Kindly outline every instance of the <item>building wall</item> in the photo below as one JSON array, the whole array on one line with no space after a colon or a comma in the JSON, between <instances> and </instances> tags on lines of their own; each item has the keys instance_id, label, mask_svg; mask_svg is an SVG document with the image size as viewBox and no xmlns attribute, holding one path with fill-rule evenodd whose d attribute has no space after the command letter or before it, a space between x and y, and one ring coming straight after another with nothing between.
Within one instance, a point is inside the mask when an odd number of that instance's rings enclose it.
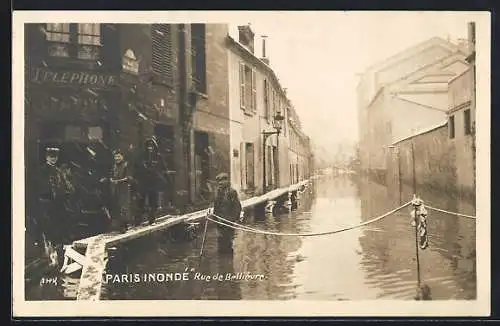
<instances>
[{"instance_id":1,"label":"building wall","mask_svg":"<svg viewBox=\"0 0 500 326\"><path fill-rule=\"evenodd\" d=\"M385 157L386 145L390 143L389 134L390 136L390 118L386 103L388 102L388 95L385 89L381 89L381 90L366 109L362 110L363 114L363 126L359 129L362 136L360 143L360 149L362 169L372 171L380 171L385 170Z\"/></svg>"},{"instance_id":2,"label":"building wall","mask_svg":"<svg viewBox=\"0 0 500 326\"><path fill-rule=\"evenodd\" d=\"M243 126L244 120L243 113L240 108L239 95L239 56L232 51L228 51L227 61L228 67L228 98L229 107L230 145L231 165L230 169L231 181L232 187L239 192L241 197L242 183L242 164L244 156L242 156L241 145L243 142Z\"/></svg>"},{"instance_id":3,"label":"building wall","mask_svg":"<svg viewBox=\"0 0 500 326\"><path fill-rule=\"evenodd\" d=\"M302 178L309 174L309 161L310 154L309 141L305 142L306 137L300 129L300 120L287 97L285 92L272 71L251 53L228 41L229 53L228 61L229 71L228 82L229 86L230 128L231 139L230 152L232 156L231 167L232 174L231 181L234 188L239 190L243 197L264 192L264 169L266 173L266 187L282 187L288 185L292 182L290 165L291 161L299 163L297 153L301 155L300 168ZM254 113L240 108L240 66L242 62L255 70L256 92L256 109ZM254 187L250 187L245 180L245 176L249 171L246 162L247 155L244 143L252 143L254 150L254 167L253 171L254 179ZM275 131L272 122L274 115L279 112L285 117L280 134L267 137L265 150L263 143L263 132ZM297 143L293 144L290 135L290 121L294 121L296 130L296 137L303 139L301 146ZM269 90L268 99L269 107L266 111L265 92L265 81Z\"/></svg>"},{"instance_id":4,"label":"building wall","mask_svg":"<svg viewBox=\"0 0 500 326\"><path fill-rule=\"evenodd\" d=\"M256 193L262 192L262 175L263 171L262 166L262 137L261 133L262 129L260 116L263 114L263 103L264 103L262 91L264 77L263 72L259 70L248 60L242 55L236 51L229 49L228 51L229 77L228 81L229 89L229 101L231 120L230 124L231 144L229 152L233 157L231 164L232 178L232 184L234 188L240 191L240 195L244 198ZM256 85L256 112L244 111L240 105L240 65L242 62L255 69ZM247 142L253 145L253 169L251 172L246 160L248 154L246 148ZM246 177L253 175L253 183ZM234 152L238 152L238 156L234 158ZM272 141L268 138L268 142Z\"/></svg>"},{"instance_id":5,"label":"building wall","mask_svg":"<svg viewBox=\"0 0 500 326\"><path fill-rule=\"evenodd\" d=\"M225 24L206 24L206 71L207 93L200 96L197 102L196 109L193 117L195 130L204 132L209 135L209 145L211 148L210 171L209 178L214 180L217 174L222 172L231 173L230 162L229 100L228 85L229 72L227 63L228 59L228 54L225 45L225 41L228 31L228 26ZM191 45L190 38L188 38L188 50ZM190 66L192 61L188 60Z\"/></svg>"},{"instance_id":6,"label":"building wall","mask_svg":"<svg viewBox=\"0 0 500 326\"><path fill-rule=\"evenodd\" d=\"M450 145L448 133L448 127L445 123L444 125L428 132L407 139L395 144L395 148L388 155L388 163L390 167L388 177L388 183L395 183L402 182L402 184L412 186L413 182L413 164L415 164L415 179L417 187L417 192L424 192L426 188L454 193L457 189L457 170L455 167L456 154L455 147ZM412 147L413 146L415 161L413 163Z\"/></svg>"},{"instance_id":7,"label":"building wall","mask_svg":"<svg viewBox=\"0 0 500 326\"><path fill-rule=\"evenodd\" d=\"M457 185L462 192L475 193L474 160L475 160L474 149L474 144L473 129L475 118L475 111L471 104L472 100L474 80L473 79L473 69L470 69L450 82L449 93L450 110L449 115L454 117L455 131L454 139L450 139L450 143L455 149L456 153ZM469 135L465 133L465 125L464 112L469 108L471 121L469 125L470 131Z\"/></svg>"},{"instance_id":8,"label":"building wall","mask_svg":"<svg viewBox=\"0 0 500 326\"><path fill-rule=\"evenodd\" d=\"M361 168L371 173L375 173L378 179L385 180L384 174L387 169L386 164L386 157L389 153L388 146L394 142L404 139L421 131L442 124L446 119L446 112L448 108L448 81L465 69L464 59L465 55L443 40L433 39L428 41L426 46L420 46L420 50L410 49L407 53L406 58L400 53L401 60L388 61L387 67L373 68L362 78L358 88L358 113L359 111ZM373 88L379 91L370 99L370 77Z\"/></svg>"}]
</instances>

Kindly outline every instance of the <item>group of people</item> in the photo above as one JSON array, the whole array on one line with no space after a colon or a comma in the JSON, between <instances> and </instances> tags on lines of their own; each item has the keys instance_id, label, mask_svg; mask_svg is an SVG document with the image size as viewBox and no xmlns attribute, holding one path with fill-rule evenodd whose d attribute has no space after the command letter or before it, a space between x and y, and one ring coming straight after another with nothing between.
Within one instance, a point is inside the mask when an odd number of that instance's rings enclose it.
<instances>
[{"instance_id":1,"label":"group of people","mask_svg":"<svg viewBox=\"0 0 500 326\"><path fill-rule=\"evenodd\" d=\"M137 157L119 149L112 150L112 165L110 173L92 181L94 188L102 190L94 198L102 204L92 203L101 207L103 219L99 221L108 226L106 231L113 231L124 232L131 226L142 224L146 219L149 224L154 224L158 212L161 208L161 191L171 187L166 176L167 166L160 154L157 141L154 137L147 140L144 145L144 149ZM80 197L74 194L76 190L89 186L81 181L72 180L70 170L66 163L59 164L59 156L60 148L48 146L45 150L45 161L37 175L38 206L35 210L37 224L44 243L49 246L49 251L56 251L60 257L63 244L69 241L68 236L69 224L73 222L68 217L68 197ZM236 221L240 216L242 207L236 191L230 187L229 176L225 173L221 173L216 178L218 186L213 205L213 214ZM232 229L218 226L218 234L221 251L231 249L229 242L232 238Z\"/></svg>"},{"instance_id":2,"label":"group of people","mask_svg":"<svg viewBox=\"0 0 500 326\"><path fill-rule=\"evenodd\" d=\"M166 176L167 170L166 164L159 152L158 143L155 138L149 138L144 145L144 150L134 155L117 148L107 155L112 155L111 170L107 169L107 173L103 173L101 177L94 177L100 174L89 167L83 178L73 178L67 161L61 164L59 157L62 150L58 147L45 147L45 161L36 174L36 180L37 204L31 214L30 219L34 220L36 236L45 244L47 254L53 251L60 253L63 244L67 242L76 221L71 218L71 212L81 217L89 206L99 207L101 219L97 222L106 228L100 231L112 231L125 232L130 226L139 225L146 219L150 224L154 222L161 205L161 191L169 186ZM85 201L83 197L90 192L89 188L93 189L95 194Z\"/></svg>"}]
</instances>

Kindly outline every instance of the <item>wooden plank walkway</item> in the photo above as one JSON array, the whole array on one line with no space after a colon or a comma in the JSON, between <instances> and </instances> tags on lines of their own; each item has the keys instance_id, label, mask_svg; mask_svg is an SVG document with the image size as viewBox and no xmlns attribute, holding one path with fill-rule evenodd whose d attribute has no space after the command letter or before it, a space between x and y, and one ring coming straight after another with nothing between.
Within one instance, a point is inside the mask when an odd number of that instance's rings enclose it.
<instances>
[{"instance_id":1,"label":"wooden plank walkway","mask_svg":"<svg viewBox=\"0 0 500 326\"><path fill-rule=\"evenodd\" d=\"M106 264L105 260L106 258L106 252L105 243L101 242L99 238L97 238L90 242L86 251L86 255L87 261L83 268L77 295L77 300L99 301L102 287L102 278Z\"/></svg>"},{"instance_id":2,"label":"wooden plank walkway","mask_svg":"<svg viewBox=\"0 0 500 326\"><path fill-rule=\"evenodd\" d=\"M77 296L77 300L83 300L94 301L99 300L102 286L102 277L106 267L107 259L107 249L115 245L143 237L164 230L181 223L194 223L202 219L206 216L208 210L206 209L180 216L176 216L168 215L157 218L154 224L150 225L141 225L130 229L123 233L113 233L103 234L75 241L67 250L66 254L65 261L72 265L77 264L82 265L82 272ZM263 195L250 198L242 201L242 208L248 208L275 199L287 193L296 191L309 182L306 180L290 186L273 190ZM85 249L85 260L73 249ZM63 266L62 270L68 269L74 272L76 268L70 268Z\"/></svg>"}]
</instances>

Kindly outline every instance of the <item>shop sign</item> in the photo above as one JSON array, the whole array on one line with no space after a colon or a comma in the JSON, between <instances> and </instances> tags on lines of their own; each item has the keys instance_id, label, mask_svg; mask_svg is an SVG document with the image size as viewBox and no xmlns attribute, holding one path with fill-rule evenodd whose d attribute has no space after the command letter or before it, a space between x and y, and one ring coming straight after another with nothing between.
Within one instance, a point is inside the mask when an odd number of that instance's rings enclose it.
<instances>
[{"instance_id":1,"label":"shop sign","mask_svg":"<svg viewBox=\"0 0 500 326\"><path fill-rule=\"evenodd\" d=\"M36 68L32 70L31 81L46 84L76 86L85 86L101 88L105 88L114 86L118 83L114 75L105 74L94 72L85 72L81 71L77 72L71 71L52 71L48 69L40 68Z\"/></svg>"}]
</instances>

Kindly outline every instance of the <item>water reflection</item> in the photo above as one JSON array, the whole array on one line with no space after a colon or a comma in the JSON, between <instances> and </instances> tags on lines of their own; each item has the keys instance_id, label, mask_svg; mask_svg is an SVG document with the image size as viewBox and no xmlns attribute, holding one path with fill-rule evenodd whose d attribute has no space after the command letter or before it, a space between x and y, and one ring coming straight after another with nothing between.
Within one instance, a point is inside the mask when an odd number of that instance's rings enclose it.
<instances>
[{"instance_id":1,"label":"water reflection","mask_svg":"<svg viewBox=\"0 0 500 326\"><path fill-rule=\"evenodd\" d=\"M433 300L448 299L475 299L476 294L475 247L475 225L474 221L431 211L428 220L429 246L426 250L420 250L420 270L422 283L430 286L432 292L431 296ZM417 275L414 228L410 224L410 207L395 215L377 222L377 226L382 230L375 234L364 231L364 236L359 238L364 257L362 266L367 274L367 285L380 289L378 297L396 299L411 299L415 296ZM390 209L398 204L389 198L397 198L399 203L399 196L392 196L386 187L364 180L359 180L360 195L362 203L362 214L364 218L370 218ZM428 189L421 189L418 195L427 203L433 206L456 212L462 212L469 215L474 210L472 206L452 196L446 196ZM410 199L413 192L410 187L403 187L401 196L404 202Z\"/></svg>"},{"instance_id":2,"label":"water reflection","mask_svg":"<svg viewBox=\"0 0 500 326\"><path fill-rule=\"evenodd\" d=\"M209 223L203 254L199 257L202 237L189 241L172 238L169 232L135 242L117 250L117 257L109 262L107 274L138 273L170 273L190 271L190 281L125 283L108 283L103 285L102 299L167 300L332 300L413 299L416 293L415 233L410 224L409 207L367 226L328 236L310 237L280 236L236 231L233 244L234 254L224 254L218 252L215 226L213 222ZM384 213L411 199L412 189L405 186L395 193L393 187L386 187L364 179L345 176L319 178L301 195L298 209L275 216L259 217L247 212L246 224L256 228L285 233L299 233L322 232L355 225ZM430 287L432 300L451 299L476 299L475 221L435 212L428 211L429 248L420 251L421 281ZM475 206L460 199L427 189L421 189L419 195L428 203L436 207L473 215ZM75 299L78 279L65 276L56 288L34 287L30 293L30 299L42 298L47 299ZM193 280L195 272L211 276L222 275L222 280ZM246 274L263 275L263 279L240 279ZM227 275L233 275L233 280L226 280Z\"/></svg>"}]
</instances>

